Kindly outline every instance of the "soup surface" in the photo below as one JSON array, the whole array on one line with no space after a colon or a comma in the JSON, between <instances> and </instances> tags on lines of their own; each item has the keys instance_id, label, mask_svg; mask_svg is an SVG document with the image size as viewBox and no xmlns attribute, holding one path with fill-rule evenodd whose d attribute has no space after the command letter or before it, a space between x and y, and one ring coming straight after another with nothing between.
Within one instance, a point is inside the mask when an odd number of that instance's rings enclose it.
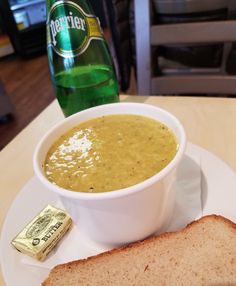
<instances>
[{"instance_id":1,"label":"soup surface","mask_svg":"<svg viewBox=\"0 0 236 286\"><path fill-rule=\"evenodd\" d=\"M48 179L55 184L69 190L83 192L105 192L125 188L145 180L151 177L165 167L173 158L177 152L178 146L175 136L169 128L156 120L143 116L127 114L119 115L107 115L84 122L73 128L59 138L51 147L46 157L44 167L45 173Z\"/></svg>"}]
</instances>

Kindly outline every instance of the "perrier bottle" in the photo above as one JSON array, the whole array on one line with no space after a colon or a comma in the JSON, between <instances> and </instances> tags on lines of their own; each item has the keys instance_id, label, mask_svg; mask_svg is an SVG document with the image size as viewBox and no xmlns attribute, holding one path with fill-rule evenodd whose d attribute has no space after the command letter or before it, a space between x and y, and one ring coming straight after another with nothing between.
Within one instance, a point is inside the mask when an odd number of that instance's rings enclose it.
<instances>
[{"instance_id":1,"label":"perrier bottle","mask_svg":"<svg viewBox=\"0 0 236 286\"><path fill-rule=\"evenodd\" d=\"M92 8L88 1L82 0L47 0L47 33L48 55L49 64L51 79L60 105L65 116L68 116L81 110L94 106L119 101L119 96L118 85L113 63L107 44L102 33L98 19L94 15Z\"/></svg>"}]
</instances>

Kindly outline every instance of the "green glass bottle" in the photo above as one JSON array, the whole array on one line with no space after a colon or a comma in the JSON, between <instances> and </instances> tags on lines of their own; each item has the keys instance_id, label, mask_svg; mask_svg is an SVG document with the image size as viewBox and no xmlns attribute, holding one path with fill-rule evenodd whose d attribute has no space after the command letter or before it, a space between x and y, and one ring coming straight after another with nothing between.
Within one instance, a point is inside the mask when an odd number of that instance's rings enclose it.
<instances>
[{"instance_id":1,"label":"green glass bottle","mask_svg":"<svg viewBox=\"0 0 236 286\"><path fill-rule=\"evenodd\" d=\"M114 67L110 53L99 24L97 17L95 17L91 6L87 0L47 0L47 33L48 55L49 66L51 78L58 101L65 116L67 116L87 108L98 105L115 102L119 101L119 89Z\"/></svg>"}]
</instances>

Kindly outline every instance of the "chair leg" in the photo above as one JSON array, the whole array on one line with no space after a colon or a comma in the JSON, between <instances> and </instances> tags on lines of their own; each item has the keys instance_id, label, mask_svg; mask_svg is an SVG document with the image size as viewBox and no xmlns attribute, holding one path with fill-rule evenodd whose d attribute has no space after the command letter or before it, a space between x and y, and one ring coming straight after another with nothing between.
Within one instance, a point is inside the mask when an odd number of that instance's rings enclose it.
<instances>
[{"instance_id":1,"label":"chair leg","mask_svg":"<svg viewBox=\"0 0 236 286\"><path fill-rule=\"evenodd\" d=\"M150 0L135 0L134 3L135 25L135 35L136 53L137 75L137 90L139 95L144 95L151 94L151 56L150 33Z\"/></svg>"}]
</instances>

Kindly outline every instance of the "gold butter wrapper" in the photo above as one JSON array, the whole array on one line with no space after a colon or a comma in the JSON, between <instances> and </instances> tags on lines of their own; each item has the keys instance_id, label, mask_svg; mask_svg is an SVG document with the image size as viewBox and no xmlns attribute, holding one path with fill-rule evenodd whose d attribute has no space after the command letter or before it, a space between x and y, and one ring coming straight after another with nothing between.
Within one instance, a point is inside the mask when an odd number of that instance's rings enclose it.
<instances>
[{"instance_id":1,"label":"gold butter wrapper","mask_svg":"<svg viewBox=\"0 0 236 286\"><path fill-rule=\"evenodd\" d=\"M45 260L45 259L49 253L72 225L72 220L68 214L64 210L48 205L12 240L11 244L18 250L23 253L28 255L41 261Z\"/></svg>"}]
</instances>

